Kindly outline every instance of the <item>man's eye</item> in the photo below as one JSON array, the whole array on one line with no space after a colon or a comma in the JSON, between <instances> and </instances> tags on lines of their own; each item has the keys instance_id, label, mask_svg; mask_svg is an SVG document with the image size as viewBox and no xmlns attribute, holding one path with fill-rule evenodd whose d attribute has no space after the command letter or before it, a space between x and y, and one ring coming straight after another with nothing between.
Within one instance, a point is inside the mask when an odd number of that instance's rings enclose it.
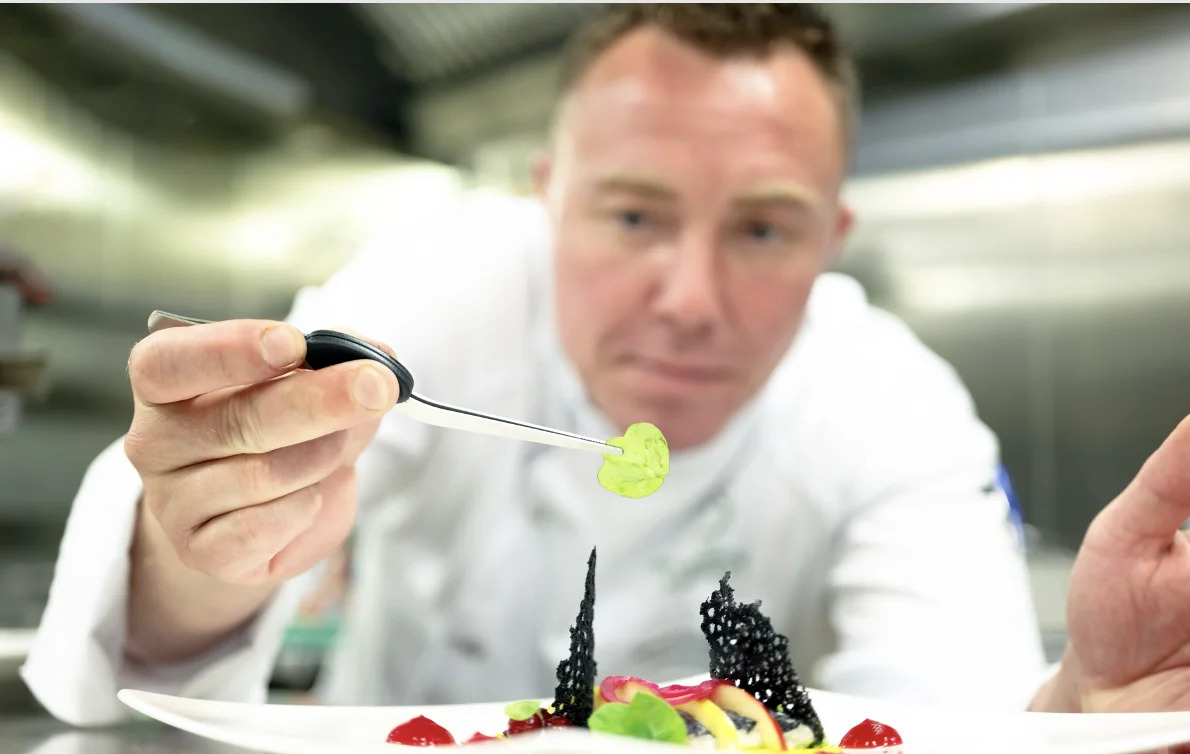
<instances>
[{"instance_id":1,"label":"man's eye","mask_svg":"<svg viewBox=\"0 0 1190 754\"><path fill-rule=\"evenodd\" d=\"M746 224L745 230L747 235L751 240L760 241L769 241L776 240L778 236L778 230L773 224L764 222L751 222Z\"/></svg>"},{"instance_id":2,"label":"man's eye","mask_svg":"<svg viewBox=\"0 0 1190 754\"><path fill-rule=\"evenodd\" d=\"M617 213L617 218L621 225L628 228L634 228L641 227L645 224L646 218L643 212L636 210L622 210Z\"/></svg>"}]
</instances>

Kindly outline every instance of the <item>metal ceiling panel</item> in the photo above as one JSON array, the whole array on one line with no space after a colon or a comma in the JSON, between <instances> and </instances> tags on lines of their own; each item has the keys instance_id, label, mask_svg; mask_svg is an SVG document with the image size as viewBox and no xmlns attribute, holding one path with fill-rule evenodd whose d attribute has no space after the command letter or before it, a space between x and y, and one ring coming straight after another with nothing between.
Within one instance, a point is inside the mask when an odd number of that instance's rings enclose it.
<instances>
[{"instance_id":1,"label":"metal ceiling panel","mask_svg":"<svg viewBox=\"0 0 1190 754\"><path fill-rule=\"evenodd\" d=\"M464 75L561 41L581 22L599 12L603 4L380 4L355 4L356 11L384 41L383 55L394 76L417 85L427 85Z\"/></svg>"}]
</instances>

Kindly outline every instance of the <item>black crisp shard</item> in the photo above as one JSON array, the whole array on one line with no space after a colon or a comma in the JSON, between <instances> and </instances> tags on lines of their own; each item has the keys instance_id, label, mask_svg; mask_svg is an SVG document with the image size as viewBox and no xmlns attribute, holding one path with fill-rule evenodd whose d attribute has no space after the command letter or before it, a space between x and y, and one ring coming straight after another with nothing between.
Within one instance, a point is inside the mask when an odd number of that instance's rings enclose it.
<instances>
[{"instance_id":1,"label":"black crisp shard","mask_svg":"<svg viewBox=\"0 0 1190 754\"><path fill-rule=\"evenodd\" d=\"M710 656L710 676L715 679L728 681L752 694L772 712L779 713L797 723L809 726L815 738L814 745L820 744L825 736L823 726L789 658L787 637L775 632L769 619L760 610L760 601L742 605L735 601L728 571L720 581L720 586L700 608L702 630L709 644Z\"/></svg>"},{"instance_id":2,"label":"black crisp shard","mask_svg":"<svg viewBox=\"0 0 1190 754\"><path fill-rule=\"evenodd\" d=\"M575 624L570 628L571 643L569 657L559 663L556 673L557 682L553 706L556 714L560 715L574 726L587 727L589 718L593 712L594 692L596 677L596 664L594 656L594 633L593 626L595 595L595 574L596 552L593 547L589 559L584 594Z\"/></svg>"}]
</instances>

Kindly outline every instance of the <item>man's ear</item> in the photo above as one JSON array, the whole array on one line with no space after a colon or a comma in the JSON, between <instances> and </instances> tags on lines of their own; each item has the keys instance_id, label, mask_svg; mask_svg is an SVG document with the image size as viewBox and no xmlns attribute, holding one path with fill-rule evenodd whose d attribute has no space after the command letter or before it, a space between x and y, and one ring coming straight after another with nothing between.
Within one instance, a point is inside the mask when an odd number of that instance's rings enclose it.
<instances>
[{"instance_id":1,"label":"man's ear","mask_svg":"<svg viewBox=\"0 0 1190 754\"><path fill-rule=\"evenodd\" d=\"M531 159L531 168L534 193L539 199L545 202L548 196L548 190L553 166L551 154L547 148L541 148L534 153Z\"/></svg>"},{"instance_id":2,"label":"man's ear","mask_svg":"<svg viewBox=\"0 0 1190 754\"><path fill-rule=\"evenodd\" d=\"M846 203L840 202L836 216L834 226L831 231L828 247L827 257L825 261L824 269L833 268L838 262L841 257L850 233L854 225L855 215L851 208Z\"/></svg>"}]
</instances>

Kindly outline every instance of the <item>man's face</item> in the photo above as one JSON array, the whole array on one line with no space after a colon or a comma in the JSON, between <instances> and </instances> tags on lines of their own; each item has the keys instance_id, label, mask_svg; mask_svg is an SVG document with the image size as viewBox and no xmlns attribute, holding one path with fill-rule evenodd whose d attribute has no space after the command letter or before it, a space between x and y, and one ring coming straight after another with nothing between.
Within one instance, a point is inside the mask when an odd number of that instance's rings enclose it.
<instances>
[{"instance_id":1,"label":"man's face","mask_svg":"<svg viewBox=\"0 0 1190 754\"><path fill-rule=\"evenodd\" d=\"M761 60L712 58L659 31L644 28L627 35L595 61L560 111L552 154L538 170L538 186L552 216L556 237L556 307L561 341L594 403L621 429L641 420L657 424L675 450L692 447L711 439L760 388L795 338L814 279L831 261L850 221L836 198L845 163L840 116L825 82L801 53L791 48Z\"/></svg>"}]
</instances>

